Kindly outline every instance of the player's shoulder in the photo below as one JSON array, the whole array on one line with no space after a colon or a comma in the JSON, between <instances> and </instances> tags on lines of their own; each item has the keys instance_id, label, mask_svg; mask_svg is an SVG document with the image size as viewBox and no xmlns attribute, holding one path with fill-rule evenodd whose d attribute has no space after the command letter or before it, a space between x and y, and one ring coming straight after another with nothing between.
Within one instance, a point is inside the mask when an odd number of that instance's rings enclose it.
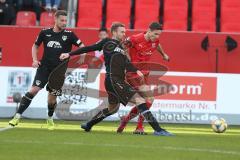
<instances>
[{"instance_id":1,"label":"player's shoulder","mask_svg":"<svg viewBox=\"0 0 240 160\"><path fill-rule=\"evenodd\" d=\"M116 48L120 48L118 47L119 45L119 41L109 38L104 41L106 41L103 46L104 50L107 51L115 51Z\"/></svg>"},{"instance_id":2,"label":"player's shoulder","mask_svg":"<svg viewBox=\"0 0 240 160\"><path fill-rule=\"evenodd\" d=\"M105 38L101 41L108 42L112 41L114 40L108 37L106 38Z\"/></svg>"},{"instance_id":3,"label":"player's shoulder","mask_svg":"<svg viewBox=\"0 0 240 160\"><path fill-rule=\"evenodd\" d=\"M105 38L101 40L97 43L106 44L113 42L112 41L112 39L110 38Z\"/></svg>"},{"instance_id":4,"label":"player's shoulder","mask_svg":"<svg viewBox=\"0 0 240 160\"><path fill-rule=\"evenodd\" d=\"M112 45L117 46L120 42L117 40L109 38L105 38L104 42L105 40L106 43L104 44L110 45L108 44Z\"/></svg>"},{"instance_id":5,"label":"player's shoulder","mask_svg":"<svg viewBox=\"0 0 240 160\"><path fill-rule=\"evenodd\" d=\"M48 33L52 31L52 28L43 28L41 31L41 33Z\"/></svg>"},{"instance_id":6,"label":"player's shoulder","mask_svg":"<svg viewBox=\"0 0 240 160\"><path fill-rule=\"evenodd\" d=\"M130 36L130 39L134 41L141 41L142 39L143 37L144 39L144 33L140 33Z\"/></svg>"},{"instance_id":7,"label":"player's shoulder","mask_svg":"<svg viewBox=\"0 0 240 160\"><path fill-rule=\"evenodd\" d=\"M74 32L70 30L65 29L63 32L63 34L67 34L71 35L75 33Z\"/></svg>"}]
</instances>

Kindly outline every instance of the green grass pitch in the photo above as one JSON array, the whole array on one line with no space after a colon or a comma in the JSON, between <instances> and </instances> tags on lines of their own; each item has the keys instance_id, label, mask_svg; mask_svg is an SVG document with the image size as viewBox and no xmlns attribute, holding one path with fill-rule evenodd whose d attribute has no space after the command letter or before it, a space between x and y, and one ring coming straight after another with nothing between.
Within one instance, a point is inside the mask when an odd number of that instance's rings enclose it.
<instances>
[{"instance_id":1,"label":"green grass pitch","mask_svg":"<svg viewBox=\"0 0 240 160\"><path fill-rule=\"evenodd\" d=\"M117 122L103 122L93 128L92 132L86 133L79 128L80 122L74 121L54 121L57 125L55 131L47 131L44 120L22 120L18 127L0 132L0 160L79 160L83 159L90 160L121 160L119 159L134 160L193 160L240 160L240 126L230 126L226 133L221 134L213 133L209 125L194 125L172 124L163 124L163 127L175 134L177 136L171 137L158 137L152 135L152 131L148 124L145 125L148 135L133 135L132 132L134 130L135 124L131 122L123 134L117 134L116 131L118 124ZM0 128L6 127L8 123L8 119L0 119Z\"/></svg>"}]
</instances>

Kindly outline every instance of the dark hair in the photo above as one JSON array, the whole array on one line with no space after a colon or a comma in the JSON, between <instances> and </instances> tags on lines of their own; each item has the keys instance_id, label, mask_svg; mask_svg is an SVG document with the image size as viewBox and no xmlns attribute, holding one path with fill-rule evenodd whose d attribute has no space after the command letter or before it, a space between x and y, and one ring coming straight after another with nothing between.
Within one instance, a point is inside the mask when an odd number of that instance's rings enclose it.
<instances>
[{"instance_id":1,"label":"dark hair","mask_svg":"<svg viewBox=\"0 0 240 160\"><path fill-rule=\"evenodd\" d=\"M160 23L156 22L152 22L149 26L149 28L151 31L158 30L162 30L162 25Z\"/></svg>"},{"instance_id":2,"label":"dark hair","mask_svg":"<svg viewBox=\"0 0 240 160\"><path fill-rule=\"evenodd\" d=\"M60 16L67 16L67 12L64 10L58 10L57 12L56 10L55 17L58 18Z\"/></svg>"},{"instance_id":3,"label":"dark hair","mask_svg":"<svg viewBox=\"0 0 240 160\"><path fill-rule=\"evenodd\" d=\"M103 32L102 31L108 32L107 28L101 28L100 27L99 32Z\"/></svg>"},{"instance_id":4,"label":"dark hair","mask_svg":"<svg viewBox=\"0 0 240 160\"><path fill-rule=\"evenodd\" d=\"M114 31L118 31L116 30L120 27L125 27L125 25L119 22L113 22L111 26L111 33Z\"/></svg>"}]
</instances>

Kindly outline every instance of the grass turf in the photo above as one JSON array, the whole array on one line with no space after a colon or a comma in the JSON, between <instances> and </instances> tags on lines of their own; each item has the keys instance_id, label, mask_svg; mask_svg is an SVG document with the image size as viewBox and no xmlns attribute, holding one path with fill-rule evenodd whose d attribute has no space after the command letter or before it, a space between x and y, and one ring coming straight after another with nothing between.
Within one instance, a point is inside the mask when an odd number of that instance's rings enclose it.
<instances>
[{"instance_id":1,"label":"grass turf","mask_svg":"<svg viewBox=\"0 0 240 160\"><path fill-rule=\"evenodd\" d=\"M132 132L134 130L135 124L131 122L123 134L116 134L116 129L119 123L113 122L103 122L93 128L92 132L86 133L79 128L79 122L73 121L56 121L57 125L55 131L47 131L44 120L22 120L18 127L0 132L0 160L16 159L21 160L56 160L64 160L69 159L74 160L85 159L94 160L98 159L111 160L125 159L152 160L156 159L169 160L183 160L187 159L196 160L240 160L240 127L236 126L230 126L226 133L221 134L213 133L209 125L193 125L171 124L165 124L162 126L176 135L175 137L158 137L151 135L152 131L148 124L146 130L149 134L145 136L141 135L133 135ZM8 124L8 120L4 119L0 119L0 128L5 128Z\"/></svg>"}]
</instances>

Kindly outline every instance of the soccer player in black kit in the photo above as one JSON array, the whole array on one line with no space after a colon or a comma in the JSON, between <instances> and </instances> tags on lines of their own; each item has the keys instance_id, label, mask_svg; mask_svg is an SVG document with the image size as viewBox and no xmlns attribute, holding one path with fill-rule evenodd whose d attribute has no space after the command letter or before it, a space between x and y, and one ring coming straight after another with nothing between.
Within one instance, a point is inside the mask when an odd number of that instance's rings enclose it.
<instances>
[{"instance_id":1,"label":"soccer player in black kit","mask_svg":"<svg viewBox=\"0 0 240 160\"><path fill-rule=\"evenodd\" d=\"M70 52L72 48L72 45L82 47L84 46L80 39L71 31L66 30L67 18L67 11L60 10L55 13L55 24L53 28L43 29L39 34L35 42L32 47L32 55L33 61L32 65L34 68L38 68L31 88L22 98L17 112L14 117L9 123L11 126L15 126L18 124L22 114L27 109L30 104L32 100L36 95L48 82L48 78L53 69L61 63L59 59L60 54L64 52ZM52 116L56 107L56 97L62 94L56 95L47 85L48 97L48 114L47 125L50 130L54 129L54 124ZM39 51L39 47L43 42L44 48L44 53L41 61L38 61L37 55Z\"/></svg>"},{"instance_id":2,"label":"soccer player in black kit","mask_svg":"<svg viewBox=\"0 0 240 160\"><path fill-rule=\"evenodd\" d=\"M61 54L60 59L62 60L66 59L70 56L81 54L88 52L99 50L103 50L104 58L106 68L105 87L108 94L108 103L109 101L108 107L103 109L98 113L89 121L81 126L86 132L89 132L94 125L100 122L105 118L117 112L121 102L124 106L128 104L128 102L134 103L137 107L139 112L143 115L150 125L154 130L154 135L161 136L171 136L174 135L165 130L160 127L157 121L147 107L145 99L139 95L135 89L127 83L125 81L125 72L136 72L139 76L143 77L143 74L133 66L127 57L121 43L125 36L125 26L121 23L117 22L112 24L111 28L112 38L108 38L104 39L98 43L91 46L87 46L71 52L69 53L65 53Z\"/></svg>"}]
</instances>

